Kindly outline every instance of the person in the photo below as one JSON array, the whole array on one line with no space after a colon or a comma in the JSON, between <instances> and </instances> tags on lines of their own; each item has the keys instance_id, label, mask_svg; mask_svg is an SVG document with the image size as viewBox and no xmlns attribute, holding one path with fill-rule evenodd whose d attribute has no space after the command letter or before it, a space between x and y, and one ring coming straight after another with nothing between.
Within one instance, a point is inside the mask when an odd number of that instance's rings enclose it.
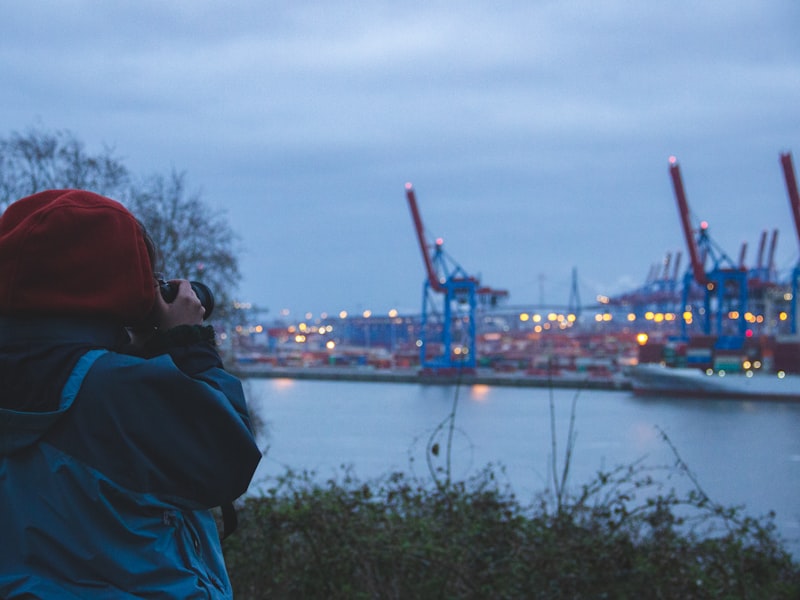
<instances>
[{"instance_id":1,"label":"person","mask_svg":"<svg viewBox=\"0 0 800 600\"><path fill-rule=\"evenodd\" d=\"M246 491L261 456L254 438L240 381L223 369L211 327L202 324L204 310L188 281L173 280L178 295L169 303L162 297L154 270L157 255L143 227L130 212L114 200L83 190L49 190L15 201L0 218L0 598L108 598L231 598L231 586L224 564L214 507L227 505Z\"/></svg>"}]
</instances>

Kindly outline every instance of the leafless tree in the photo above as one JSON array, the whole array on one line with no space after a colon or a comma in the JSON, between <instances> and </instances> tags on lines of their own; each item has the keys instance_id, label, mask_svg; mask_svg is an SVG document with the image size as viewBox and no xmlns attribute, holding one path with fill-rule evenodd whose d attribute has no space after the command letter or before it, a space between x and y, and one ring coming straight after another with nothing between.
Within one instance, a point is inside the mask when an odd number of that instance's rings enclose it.
<instances>
[{"instance_id":1,"label":"leafless tree","mask_svg":"<svg viewBox=\"0 0 800 600\"><path fill-rule=\"evenodd\" d=\"M14 200L42 190L65 188L86 189L112 197L118 196L127 186L129 179L128 169L114 155L110 148L104 148L100 153L92 154L85 149L84 144L68 131L50 132L31 127L25 133L13 132L6 138L0 138L0 213Z\"/></svg>"},{"instance_id":2,"label":"leafless tree","mask_svg":"<svg viewBox=\"0 0 800 600\"><path fill-rule=\"evenodd\" d=\"M108 147L96 154L89 153L81 142L69 131L48 132L38 128L31 128L23 133L12 132L8 137L0 138L0 215L12 201L43 190L69 188L90 190L118 200L128 207L146 227L161 253L161 264L155 267L171 278L185 278L203 281L213 290L216 299L215 320L230 313L230 305L240 278L237 251L238 239L222 212L216 212L203 202L199 193L188 193L185 174L172 171L168 176L154 175L143 178L134 177Z\"/></svg>"},{"instance_id":3,"label":"leafless tree","mask_svg":"<svg viewBox=\"0 0 800 600\"><path fill-rule=\"evenodd\" d=\"M169 278L186 278L205 282L214 292L221 315L232 301L233 293L240 279L237 255L238 238L230 227L223 213L211 210L201 199L199 193L190 193L186 191L185 174L173 172L168 176L158 175L150 177L141 185L132 188L129 197L123 201L127 206L144 224L159 249L161 261L158 267Z\"/></svg>"}]
</instances>

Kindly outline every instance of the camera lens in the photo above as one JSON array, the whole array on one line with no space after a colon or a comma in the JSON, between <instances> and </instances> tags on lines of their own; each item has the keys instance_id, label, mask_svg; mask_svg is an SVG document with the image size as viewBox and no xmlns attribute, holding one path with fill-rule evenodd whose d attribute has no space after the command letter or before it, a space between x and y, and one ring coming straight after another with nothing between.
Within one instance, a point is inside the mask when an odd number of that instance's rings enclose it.
<instances>
[{"instance_id":1,"label":"camera lens","mask_svg":"<svg viewBox=\"0 0 800 600\"><path fill-rule=\"evenodd\" d=\"M208 319L211 315L215 306L215 300L213 294L208 286L200 282L194 281L189 282L198 299L205 310L203 318L204 320ZM165 302L170 303L174 301L178 292L178 285L172 282L164 281L160 281L159 286L160 292Z\"/></svg>"},{"instance_id":2,"label":"camera lens","mask_svg":"<svg viewBox=\"0 0 800 600\"><path fill-rule=\"evenodd\" d=\"M215 306L215 300L213 294L208 286L200 282L195 281L191 281L190 284L196 295L205 309L204 320L208 319L211 315Z\"/></svg>"}]
</instances>

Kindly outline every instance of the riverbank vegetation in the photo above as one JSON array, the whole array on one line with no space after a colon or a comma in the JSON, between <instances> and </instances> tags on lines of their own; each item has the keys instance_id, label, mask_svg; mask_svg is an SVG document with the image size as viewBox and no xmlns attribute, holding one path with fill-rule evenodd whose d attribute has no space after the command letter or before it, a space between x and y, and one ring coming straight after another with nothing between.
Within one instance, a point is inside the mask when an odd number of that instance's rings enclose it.
<instances>
[{"instance_id":1,"label":"riverbank vegetation","mask_svg":"<svg viewBox=\"0 0 800 600\"><path fill-rule=\"evenodd\" d=\"M800 568L777 533L772 514L756 518L746 515L743 507L725 507L711 500L664 432L660 433L676 459L672 464L654 468L641 462L598 473L590 483L569 486L569 467L573 458L575 401L561 466L557 462L555 422L552 418L552 480L549 488L531 501L523 502L505 483L502 467L490 465L464 482L451 479L450 462L458 398L456 393L450 415L435 428L426 445L430 478L413 478L399 473L364 482L345 467L337 477L321 484L315 473L291 471L267 483L260 496L248 498L239 508L240 530L222 544L237 599L286 598L415 598L678 599L711 598L800 599Z\"/></svg>"},{"instance_id":2,"label":"riverbank vegetation","mask_svg":"<svg viewBox=\"0 0 800 600\"><path fill-rule=\"evenodd\" d=\"M800 595L800 569L778 539L770 515L760 520L742 515L741 509L717 506L696 489L680 497L674 491L652 494L657 485L650 470L636 465L604 473L556 506L552 495L544 495L528 507L497 484L497 471L489 467L469 481L427 486L397 473L376 481L362 482L345 470L339 480L318 484L310 473L287 473L261 496L249 498L240 509L240 530L223 544L227 563L237 599L284 598L732 598L797 599Z\"/></svg>"}]
</instances>

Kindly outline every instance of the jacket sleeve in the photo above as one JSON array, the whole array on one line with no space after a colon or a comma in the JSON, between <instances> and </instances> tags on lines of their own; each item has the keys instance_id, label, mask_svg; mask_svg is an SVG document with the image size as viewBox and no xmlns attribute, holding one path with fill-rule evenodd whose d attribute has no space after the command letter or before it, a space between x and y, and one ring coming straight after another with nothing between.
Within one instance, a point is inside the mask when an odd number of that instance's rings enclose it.
<instances>
[{"instance_id":1,"label":"jacket sleeve","mask_svg":"<svg viewBox=\"0 0 800 600\"><path fill-rule=\"evenodd\" d=\"M222 368L222 361L216 349L215 334L213 327L200 325L181 325L165 330L157 330L144 346L143 357L150 358L163 354L169 354L178 368L189 375L193 375L214 367Z\"/></svg>"},{"instance_id":2,"label":"jacket sleeve","mask_svg":"<svg viewBox=\"0 0 800 600\"><path fill-rule=\"evenodd\" d=\"M48 441L118 483L134 491L161 495L170 500L193 508L200 507L208 508L232 501L246 491L261 456L253 436L241 383L209 358L208 350L199 345L188 361L198 369L181 370L168 353L148 359L110 352L99 358L87 373L72 407Z\"/></svg>"}]
</instances>

